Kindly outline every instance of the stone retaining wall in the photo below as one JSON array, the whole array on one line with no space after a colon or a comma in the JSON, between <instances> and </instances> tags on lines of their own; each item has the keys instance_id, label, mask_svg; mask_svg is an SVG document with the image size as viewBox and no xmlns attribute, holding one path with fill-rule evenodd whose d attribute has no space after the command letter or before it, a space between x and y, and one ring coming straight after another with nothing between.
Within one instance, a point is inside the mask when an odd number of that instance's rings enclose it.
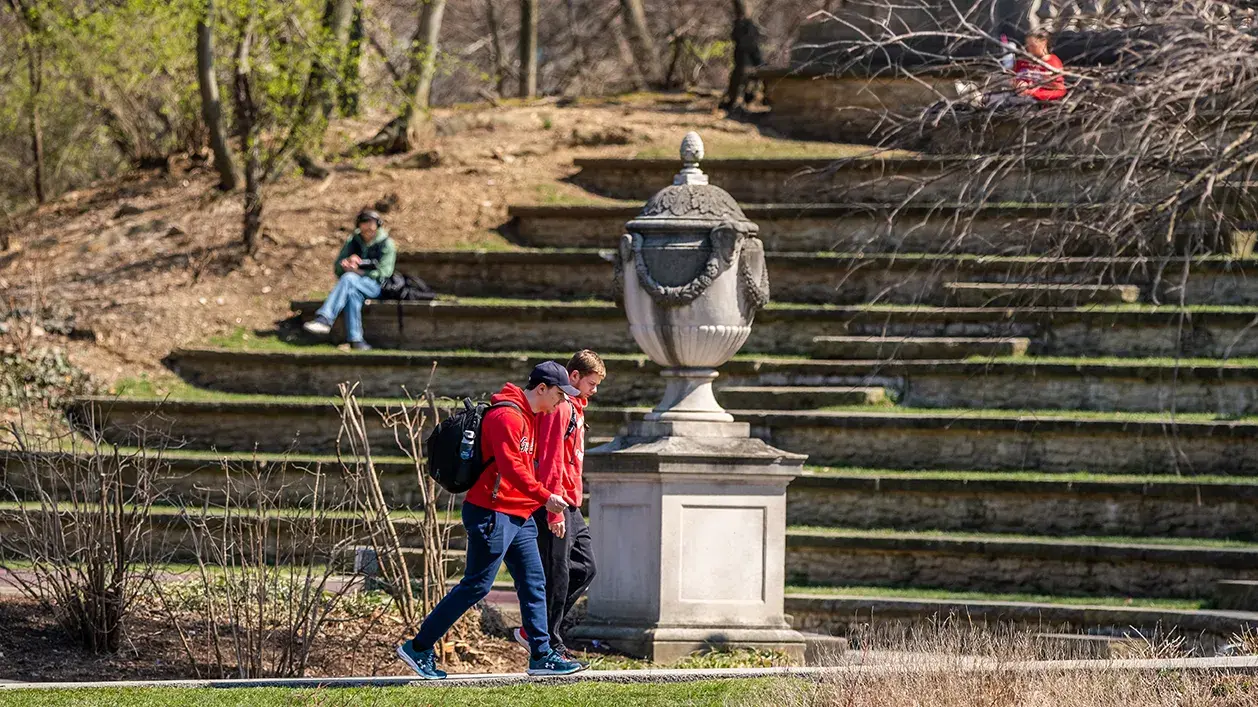
<instances>
[{"instance_id":1,"label":"stone retaining wall","mask_svg":"<svg viewBox=\"0 0 1258 707\"><path fill-rule=\"evenodd\" d=\"M1256 313L1105 312L1041 309L971 308L892 312L842 306L838 308L767 309L759 311L744 353L800 355L813 352L813 337L829 335L914 336L1033 337L1031 352L1038 355L1145 357L1173 356L1215 358L1258 356L1258 337L1249 335ZM369 302L363 311L367 338L378 346L413 350L472 349L485 352L531 350L567 351L590 346L607 353L638 352L622 313L610 303L583 305L549 304L545 305ZM319 302L299 302L292 305L306 319L313 318Z\"/></svg>"},{"instance_id":2,"label":"stone retaining wall","mask_svg":"<svg viewBox=\"0 0 1258 707\"><path fill-rule=\"evenodd\" d=\"M1148 597L1198 597L1211 595L1215 580L1258 577L1258 550L1009 540L887 536L826 536L792 532L787 535L786 573L788 583L877 586L923 586L959 591Z\"/></svg>"},{"instance_id":3,"label":"stone retaining wall","mask_svg":"<svg viewBox=\"0 0 1258 707\"><path fill-rule=\"evenodd\" d=\"M1258 539L1258 485L1076 481L1044 481L842 476L819 474L796 478L787 496L788 523L798 525L907 530L926 528L946 531L999 532L1054 536L1069 535L1110 535Z\"/></svg>"},{"instance_id":4,"label":"stone retaining wall","mask_svg":"<svg viewBox=\"0 0 1258 707\"><path fill-rule=\"evenodd\" d=\"M880 256L855 257L823 254L771 253L766 256L774 301L844 305L869 304L950 305L953 297L944 287L945 283L960 282L1091 284L1131 284L1143 287L1142 301L1151 301L1155 294L1161 302L1219 305L1258 305L1258 277L1254 277L1253 266L1240 261L1207 260L1195 262L1181 288L1181 265L1146 260L1056 259L998 260ZM613 299L616 293L613 278L613 251L473 252L455 251L415 252L399 255L399 269L419 274L440 293L462 296L535 297L546 299ZM1045 299L1040 306L1074 306Z\"/></svg>"},{"instance_id":5,"label":"stone retaining wall","mask_svg":"<svg viewBox=\"0 0 1258 707\"><path fill-rule=\"evenodd\" d=\"M723 366L716 388L731 386L842 386L875 385L889 388L905 406L928 408L1056 409L1206 412L1230 415L1258 414L1258 368L1040 364L1021 363L907 362L884 364L865 362L737 359ZM503 381L523 381L542 357L519 355L408 355L300 354L196 350L174 352L167 361L182 378L197 385L225 392L250 394L335 396L342 382L358 382L361 396L396 397L420 394L429 381L437 394L452 397L486 397L500 388ZM607 356L608 376L596 398L600 405L654 405L664 392L658 366L641 357Z\"/></svg>"}]
</instances>

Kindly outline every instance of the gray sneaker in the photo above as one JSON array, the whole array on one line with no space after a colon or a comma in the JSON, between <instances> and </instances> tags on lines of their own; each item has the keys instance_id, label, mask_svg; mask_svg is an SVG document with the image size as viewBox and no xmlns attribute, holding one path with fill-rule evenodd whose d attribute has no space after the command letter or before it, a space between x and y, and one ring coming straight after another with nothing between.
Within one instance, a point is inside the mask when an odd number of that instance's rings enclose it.
<instances>
[{"instance_id":1,"label":"gray sneaker","mask_svg":"<svg viewBox=\"0 0 1258 707\"><path fill-rule=\"evenodd\" d=\"M332 322L321 316L319 316L314 319L303 324L303 329L307 332L315 335L324 336L331 332Z\"/></svg>"}]
</instances>

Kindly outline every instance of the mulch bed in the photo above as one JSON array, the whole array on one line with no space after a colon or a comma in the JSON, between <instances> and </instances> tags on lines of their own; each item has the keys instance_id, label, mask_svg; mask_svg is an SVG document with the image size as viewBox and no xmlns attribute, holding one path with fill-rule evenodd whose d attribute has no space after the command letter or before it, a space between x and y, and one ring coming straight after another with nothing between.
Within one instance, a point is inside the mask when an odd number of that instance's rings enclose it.
<instances>
[{"instance_id":1,"label":"mulch bed","mask_svg":"<svg viewBox=\"0 0 1258 707\"><path fill-rule=\"evenodd\" d=\"M0 599L0 679L24 681L97 681L241 677L229 671L234 658L227 656L229 672L224 674L219 670L213 649L203 636L191 636L191 643L198 665L191 664L178 633L163 614L143 606L130 619L121 651L112 655L97 655L78 646L45 609L27 598L6 596ZM410 675L410 670L393 654L397 644L406 637L399 621L387 616L374 622L367 618L351 617L327 623L311 654L306 676ZM466 629L467 641L458 643L442 664L450 673L523 672L527 662L526 650L507 640L485 636L470 624Z\"/></svg>"}]
</instances>

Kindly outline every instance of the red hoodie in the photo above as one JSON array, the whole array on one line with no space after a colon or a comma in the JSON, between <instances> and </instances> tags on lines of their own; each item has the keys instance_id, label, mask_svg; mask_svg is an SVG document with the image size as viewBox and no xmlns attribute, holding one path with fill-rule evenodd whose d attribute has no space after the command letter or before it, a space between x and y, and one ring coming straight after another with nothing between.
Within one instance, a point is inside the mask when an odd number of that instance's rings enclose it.
<instances>
[{"instance_id":1,"label":"red hoodie","mask_svg":"<svg viewBox=\"0 0 1258 707\"><path fill-rule=\"evenodd\" d=\"M508 382L502 390L491 398L491 403L512 402L519 406L523 413L507 406L490 410L483 419L481 429L482 462L493 460L484 470L474 486L466 494L466 501L480 507L526 519L549 499L551 493L538 481L535 470L535 415L522 388ZM494 491L498 478L502 478L495 499Z\"/></svg>"},{"instance_id":2,"label":"red hoodie","mask_svg":"<svg viewBox=\"0 0 1258 707\"><path fill-rule=\"evenodd\" d=\"M1058 100L1065 97L1066 93L1064 77L1061 72L1064 68L1060 59L1054 54L1050 53L1042 59L1042 63L1020 58L1014 65L1014 72L1017 79L1025 83L1028 87L1022 94L1041 101L1049 101Z\"/></svg>"},{"instance_id":3,"label":"red hoodie","mask_svg":"<svg viewBox=\"0 0 1258 707\"><path fill-rule=\"evenodd\" d=\"M579 508L582 501L582 473L585 442L584 412L588 399L569 396L571 405L564 403L550 413L538 416L537 423L538 455L538 478L548 491L559 495L572 507ZM564 439L574 414L576 418L576 427L571 437ZM564 517L560 514L548 513L549 522L557 522Z\"/></svg>"}]
</instances>

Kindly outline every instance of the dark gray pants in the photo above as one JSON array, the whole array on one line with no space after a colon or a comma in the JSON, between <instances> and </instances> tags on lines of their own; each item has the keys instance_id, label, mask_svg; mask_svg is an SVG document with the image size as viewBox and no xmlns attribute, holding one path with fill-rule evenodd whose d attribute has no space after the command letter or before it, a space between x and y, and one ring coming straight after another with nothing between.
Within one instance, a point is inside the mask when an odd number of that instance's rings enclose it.
<instances>
[{"instance_id":1,"label":"dark gray pants","mask_svg":"<svg viewBox=\"0 0 1258 707\"><path fill-rule=\"evenodd\" d=\"M546 508L542 507L533 515L538 528L537 541L546 578L547 614L551 648L561 651L565 646L560 634L564 627L564 622L578 599L585 594L596 573L589 528L584 519L579 508L569 508L564 512L566 530L564 538L557 538L549 530Z\"/></svg>"}]
</instances>

